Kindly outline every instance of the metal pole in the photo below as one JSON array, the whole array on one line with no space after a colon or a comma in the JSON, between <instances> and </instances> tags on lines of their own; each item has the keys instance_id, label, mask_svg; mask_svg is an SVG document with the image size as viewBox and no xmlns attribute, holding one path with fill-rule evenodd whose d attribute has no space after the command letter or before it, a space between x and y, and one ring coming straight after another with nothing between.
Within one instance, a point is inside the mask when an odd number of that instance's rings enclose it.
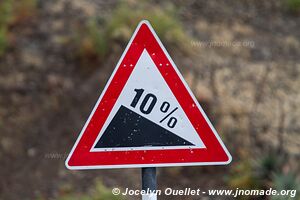
<instances>
[{"instance_id":1,"label":"metal pole","mask_svg":"<svg viewBox=\"0 0 300 200\"><path fill-rule=\"evenodd\" d=\"M142 195L142 200L157 200L156 185L157 187L156 178L156 168L154 167L149 167L145 168L142 168L142 190L146 191L147 192L151 192L145 195Z\"/></svg>"}]
</instances>

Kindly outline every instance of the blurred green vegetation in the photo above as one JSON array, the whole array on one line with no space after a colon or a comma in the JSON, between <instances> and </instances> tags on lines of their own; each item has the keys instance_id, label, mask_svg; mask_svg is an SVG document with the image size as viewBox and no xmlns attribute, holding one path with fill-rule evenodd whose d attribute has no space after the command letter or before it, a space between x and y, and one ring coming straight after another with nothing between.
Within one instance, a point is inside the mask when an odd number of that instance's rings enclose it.
<instances>
[{"instance_id":1,"label":"blurred green vegetation","mask_svg":"<svg viewBox=\"0 0 300 200\"><path fill-rule=\"evenodd\" d=\"M107 54L109 50L108 45L108 41L109 39L106 33L105 28L106 24L100 23L100 18L94 17L90 19L89 19L83 30L80 28L77 32L75 36L75 41L77 53L78 56L84 64L88 64L90 62L100 61L100 62L104 59Z\"/></svg>"},{"instance_id":2,"label":"blurred green vegetation","mask_svg":"<svg viewBox=\"0 0 300 200\"><path fill-rule=\"evenodd\" d=\"M36 0L1 0L0 3L0 58L4 54L10 42L9 37L11 33L9 28L14 24L16 24L26 20L34 14L36 10L36 6L37 4Z\"/></svg>"},{"instance_id":3,"label":"blurred green vegetation","mask_svg":"<svg viewBox=\"0 0 300 200\"><path fill-rule=\"evenodd\" d=\"M296 190L295 195L298 194L298 197L288 196L274 196L273 195L272 200L296 200L294 199L299 200L300 198L299 194L300 190L300 184L297 180L297 174L289 172L290 173L277 173L273 175L273 186L277 191L286 190Z\"/></svg>"},{"instance_id":4,"label":"blurred green vegetation","mask_svg":"<svg viewBox=\"0 0 300 200\"><path fill-rule=\"evenodd\" d=\"M296 14L297 12L299 15L300 11L300 0L285 0L285 3L284 1L286 8L287 6L288 11L289 11Z\"/></svg>"},{"instance_id":5,"label":"blurred green vegetation","mask_svg":"<svg viewBox=\"0 0 300 200\"><path fill-rule=\"evenodd\" d=\"M86 193L85 194L79 193L73 190L72 188L68 187L68 186L62 189L61 190L60 195L56 198L59 200L125 200L123 196L119 195L113 195L110 188L107 188L107 187L103 185L102 181L98 180L96 180L95 185L94 187L90 187L92 188Z\"/></svg>"},{"instance_id":6,"label":"blurred green vegetation","mask_svg":"<svg viewBox=\"0 0 300 200\"><path fill-rule=\"evenodd\" d=\"M264 155L259 159L257 160L254 160L254 165L255 175L259 180L264 181L265 181L264 185L267 185L267 182L272 180L272 177L274 173L279 173L281 170L283 166L283 161L282 156L278 155L275 154L275 153L272 153Z\"/></svg>"},{"instance_id":7,"label":"blurred green vegetation","mask_svg":"<svg viewBox=\"0 0 300 200\"><path fill-rule=\"evenodd\" d=\"M243 189L253 189L266 190L270 188L276 189L277 191L286 190L297 190L297 194L299 192L300 184L297 178L297 174L290 171L286 173L283 172L284 164L283 157L274 153L270 153L265 155L258 159L250 159L249 156L241 156L242 160L238 162L238 164L232 166L230 174L226 179L229 186L234 189L236 188ZM275 200L292 199L298 199L287 196L275 196L271 198ZM243 199L247 200L252 198L249 196L240 196L239 199Z\"/></svg>"},{"instance_id":8,"label":"blurred green vegetation","mask_svg":"<svg viewBox=\"0 0 300 200\"><path fill-rule=\"evenodd\" d=\"M0 30L0 57L3 55L7 46L7 32L5 28L1 27Z\"/></svg>"},{"instance_id":9,"label":"blurred green vegetation","mask_svg":"<svg viewBox=\"0 0 300 200\"><path fill-rule=\"evenodd\" d=\"M14 6L14 13L15 21L21 21L29 17L31 17L36 14L37 8L37 0L17 0L19 1L15 1Z\"/></svg>"},{"instance_id":10,"label":"blurred green vegetation","mask_svg":"<svg viewBox=\"0 0 300 200\"><path fill-rule=\"evenodd\" d=\"M4 1L0 2L0 55L1 57L4 53L8 45L8 26L12 19L12 1L10 0L2 0Z\"/></svg>"},{"instance_id":11,"label":"blurred green vegetation","mask_svg":"<svg viewBox=\"0 0 300 200\"><path fill-rule=\"evenodd\" d=\"M170 45L180 47L180 50L186 53L190 52L187 46L189 38L185 33L183 27L177 18L176 13L176 9L172 4L167 4L163 9L142 1L142 3L136 3L128 4L124 2L119 3L112 14L105 17L95 16L90 19L83 29L81 27L78 31L75 38L76 49L78 49L78 56L85 62L98 60L100 63L115 45L126 44L129 40L133 32L137 25L141 20L146 19L150 21L158 35L162 40Z\"/></svg>"},{"instance_id":12,"label":"blurred green vegetation","mask_svg":"<svg viewBox=\"0 0 300 200\"><path fill-rule=\"evenodd\" d=\"M159 7L158 7L144 3L145 4L137 4L129 5L122 2L116 9L108 25L108 34L114 39L123 40L127 41L130 37L134 29L140 20L146 19L150 21L159 37L164 41L168 43L176 46L180 46L184 45L188 37L185 33L181 24L176 15L176 8L172 5L167 3L163 10Z\"/></svg>"},{"instance_id":13,"label":"blurred green vegetation","mask_svg":"<svg viewBox=\"0 0 300 200\"><path fill-rule=\"evenodd\" d=\"M227 178L227 182L230 187L236 189L234 188L247 189L262 189L263 185L259 179L260 178L255 175L255 170L251 160L244 160L240 162L232 167L231 173Z\"/></svg>"}]
</instances>

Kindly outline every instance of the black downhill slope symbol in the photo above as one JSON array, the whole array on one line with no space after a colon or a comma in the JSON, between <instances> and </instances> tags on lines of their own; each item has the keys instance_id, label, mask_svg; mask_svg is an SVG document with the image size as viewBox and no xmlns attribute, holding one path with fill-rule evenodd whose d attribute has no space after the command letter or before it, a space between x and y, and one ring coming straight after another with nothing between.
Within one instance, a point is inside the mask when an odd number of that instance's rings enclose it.
<instances>
[{"instance_id":1,"label":"black downhill slope symbol","mask_svg":"<svg viewBox=\"0 0 300 200\"><path fill-rule=\"evenodd\" d=\"M96 148L102 148L125 147L132 147L155 146L195 146L192 143L176 135L162 127L158 125L129 109L123 106L121 106L116 114L100 138L95 147Z\"/></svg>"}]
</instances>

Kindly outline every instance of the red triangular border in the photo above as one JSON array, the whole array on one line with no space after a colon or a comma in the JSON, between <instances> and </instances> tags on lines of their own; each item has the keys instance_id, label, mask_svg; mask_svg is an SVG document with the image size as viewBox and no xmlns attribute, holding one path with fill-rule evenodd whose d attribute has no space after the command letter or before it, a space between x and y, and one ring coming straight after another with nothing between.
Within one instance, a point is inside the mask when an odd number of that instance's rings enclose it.
<instances>
[{"instance_id":1,"label":"red triangular border","mask_svg":"<svg viewBox=\"0 0 300 200\"><path fill-rule=\"evenodd\" d=\"M152 28L148 21L143 20L138 26L106 86L103 92L99 98L91 114L66 161L67 168L72 169L90 169L113 168L143 167L205 165L216 165L227 164L231 162L231 157L229 153L190 90L170 57ZM90 151L100 131L111 111L122 90L142 53L145 48L154 62L162 75L179 103L203 142L206 148L186 149L142 150L95 152Z\"/></svg>"}]
</instances>

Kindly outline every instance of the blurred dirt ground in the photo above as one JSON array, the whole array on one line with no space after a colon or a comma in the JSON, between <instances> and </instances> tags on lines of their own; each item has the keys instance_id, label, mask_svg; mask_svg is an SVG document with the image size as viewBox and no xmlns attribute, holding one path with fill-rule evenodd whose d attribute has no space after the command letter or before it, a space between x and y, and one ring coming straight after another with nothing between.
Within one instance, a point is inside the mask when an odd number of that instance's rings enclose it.
<instances>
[{"instance_id":1,"label":"blurred dirt ground","mask_svg":"<svg viewBox=\"0 0 300 200\"><path fill-rule=\"evenodd\" d=\"M144 7L154 7L163 11L170 7L175 10L176 20L183 28L189 50L185 52L178 46L162 40L172 57L211 119L234 157L233 163L227 166L207 167L163 168L158 170L159 188L172 187L176 188L195 187L213 189L230 187L226 184L226 178L233 166L237 165L242 155L260 156L266 152L275 152L286 156L284 169L296 171L299 175L300 125L300 21L299 14L289 12L282 1L262 1L256 0L234 1L193 1L148 1L143 3ZM72 40L78 29L83 29L88 20L96 16L105 16L108 20L121 2L115 0L108 2L100 0L61 0L45 1L39 0L29 17L21 17L9 25L9 44L0 60L0 199L57 199L70 190L83 193L93 186L96 177L107 187L140 188L140 169L112 170L72 171L66 170L64 161L111 73L127 43L127 31L123 40L113 38L108 45L108 53L98 57L87 48L88 56L82 59L82 54L78 56L78 48ZM140 2L131 0L123 3L133 7ZM129 35L135 30L130 28ZM186 197L191 200L196 197ZM117 28L116 32L123 32ZM130 12L136 12L133 8Z\"/></svg>"}]
</instances>

